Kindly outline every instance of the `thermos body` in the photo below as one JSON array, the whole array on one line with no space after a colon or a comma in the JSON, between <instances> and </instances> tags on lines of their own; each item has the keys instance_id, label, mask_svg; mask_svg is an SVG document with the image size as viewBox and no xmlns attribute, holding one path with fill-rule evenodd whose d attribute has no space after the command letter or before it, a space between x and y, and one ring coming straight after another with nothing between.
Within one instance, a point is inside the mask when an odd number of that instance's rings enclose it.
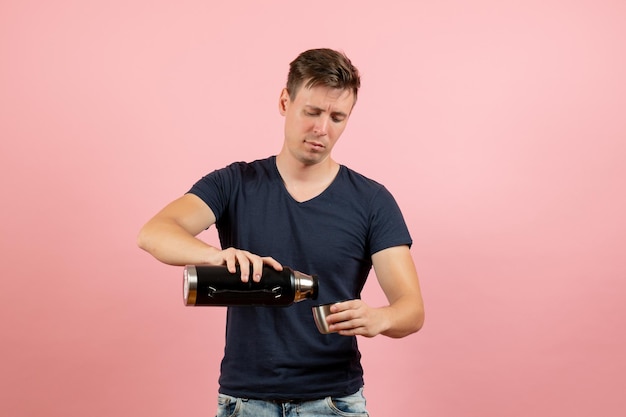
<instances>
[{"instance_id":1,"label":"thermos body","mask_svg":"<svg viewBox=\"0 0 626 417\"><path fill-rule=\"evenodd\" d=\"M260 282L255 282L251 279L247 282L241 282L239 266L236 273L230 273L225 266L197 265L186 265L183 272L183 290L184 302L186 306L286 306L305 299L316 299L318 292L318 280L316 276L308 275L284 266L282 271L277 271L270 267L264 266Z\"/></svg>"}]
</instances>

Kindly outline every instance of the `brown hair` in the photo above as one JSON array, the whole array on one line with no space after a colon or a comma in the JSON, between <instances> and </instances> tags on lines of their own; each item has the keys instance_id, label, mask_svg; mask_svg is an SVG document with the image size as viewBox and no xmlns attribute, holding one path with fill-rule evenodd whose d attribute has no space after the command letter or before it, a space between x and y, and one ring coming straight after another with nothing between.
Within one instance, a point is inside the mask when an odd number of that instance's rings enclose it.
<instances>
[{"instance_id":1,"label":"brown hair","mask_svg":"<svg viewBox=\"0 0 626 417\"><path fill-rule=\"evenodd\" d=\"M342 89L351 89L354 96L354 102L356 103L357 95L360 84L360 76L357 68L353 66L349 58L343 53L330 49L322 48L324 49L311 49L300 54L295 60L291 62L286 87L291 100L294 100L299 89L304 85L305 89L317 86L325 86L331 88Z\"/></svg>"}]
</instances>

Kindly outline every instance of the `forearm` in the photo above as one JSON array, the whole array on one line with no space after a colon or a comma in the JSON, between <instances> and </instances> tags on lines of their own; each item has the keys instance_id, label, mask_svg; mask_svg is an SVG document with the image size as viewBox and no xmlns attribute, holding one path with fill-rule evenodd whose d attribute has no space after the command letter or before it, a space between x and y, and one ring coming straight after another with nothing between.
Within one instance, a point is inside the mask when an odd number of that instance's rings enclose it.
<instances>
[{"instance_id":1,"label":"forearm","mask_svg":"<svg viewBox=\"0 0 626 417\"><path fill-rule=\"evenodd\" d=\"M380 333L392 338L401 338L407 336L420 330L424 322L424 307L420 296L403 296L388 306L381 308L381 312L385 317L386 329Z\"/></svg>"},{"instance_id":2,"label":"forearm","mask_svg":"<svg viewBox=\"0 0 626 417\"><path fill-rule=\"evenodd\" d=\"M404 245L385 249L373 255L372 259L378 280L387 298L389 305L382 308L384 326L380 333L390 337L399 338L416 332L422 327L424 320L424 308L417 274L408 246Z\"/></svg>"},{"instance_id":3,"label":"forearm","mask_svg":"<svg viewBox=\"0 0 626 417\"><path fill-rule=\"evenodd\" d=\"M192 235L179 225L174 222L150 222L143 227L139 234L137 242L139 247L152 255L158 260L166 264L180 266L194 264L203 264L210 263L211 254L218 249L211 246Z\"/></svg>"}]
</instances>

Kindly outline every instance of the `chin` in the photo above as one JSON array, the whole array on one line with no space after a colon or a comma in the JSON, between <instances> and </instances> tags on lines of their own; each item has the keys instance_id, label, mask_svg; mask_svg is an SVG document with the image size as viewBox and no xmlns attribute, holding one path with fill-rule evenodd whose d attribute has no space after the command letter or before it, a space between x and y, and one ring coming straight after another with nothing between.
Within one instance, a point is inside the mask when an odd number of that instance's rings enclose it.
<instances>
[{"instance_id":1,"label":"chin","mask_svg":"<svg viewBox=\"0 0 626 417\"><path fill-rule=\"evenodd\" d=\"M324 156L318 155L304 154L306 155L301 155L298 159L302 164L307 165L314 165L324 160L325 158Z\"/></svg>"}]
</instances>

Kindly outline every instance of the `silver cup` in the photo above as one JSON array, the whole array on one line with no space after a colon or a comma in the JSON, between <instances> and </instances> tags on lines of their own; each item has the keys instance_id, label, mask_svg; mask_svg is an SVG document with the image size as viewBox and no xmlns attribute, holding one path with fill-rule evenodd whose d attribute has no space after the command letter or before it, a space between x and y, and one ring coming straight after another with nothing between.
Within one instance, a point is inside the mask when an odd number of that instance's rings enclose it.
<instances>
[{"instance_id":1,"label":"silver cup","mask_svg":"<svg viewBox=\"0 0 626 417\"><path fill-rule=\"evenodd\" d=\"M328 324L326 320L326 317L331 314L330 307L337 303L328 303L330 304L325 304L312 307L312 310L315 323L319 332L323 334L328 334L333 332L329 331Z\"/></svg>"}]
</instances>

